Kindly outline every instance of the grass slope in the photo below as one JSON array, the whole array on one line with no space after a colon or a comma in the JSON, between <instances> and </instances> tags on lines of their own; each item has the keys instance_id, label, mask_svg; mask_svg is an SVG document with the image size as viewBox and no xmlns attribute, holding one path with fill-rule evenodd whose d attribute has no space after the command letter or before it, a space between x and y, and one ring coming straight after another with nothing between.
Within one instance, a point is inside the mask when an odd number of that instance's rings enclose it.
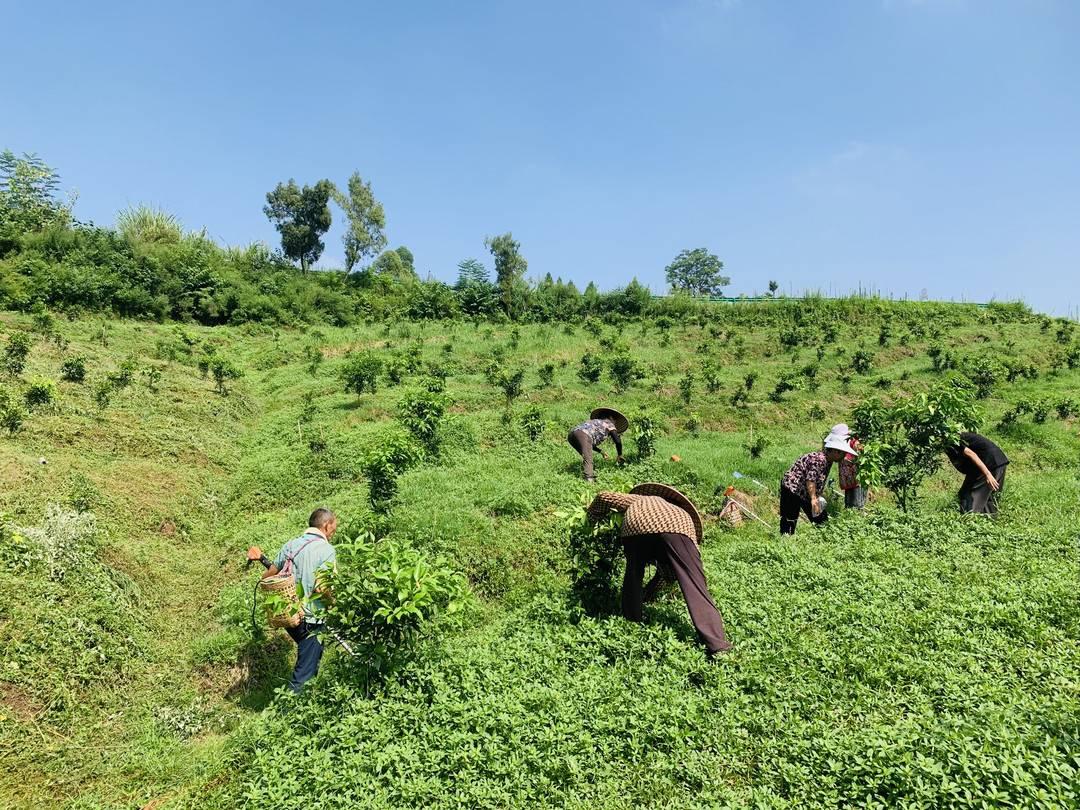
<instances>
[{"instance_id":1,"label":"grass slope","mask_svg":"<svg viewBox=\"0 0 1080 810\"><path fill-rule=\"evenodd\" d=\"M496 327L438 323L299 331L178 327L89 319L58 324L64 341L36 341L24 377L57 379L63 357L87 356L88 384L59 383L59 403L32 413L19 433L0 439L0 508L16 535L1 575L11 597L0 615L5 660L0 670L0 795L9 806L326 806L739 806L1076 804L1080 789L1077 759L1080 614L1076 598L1080 436L1072 419L992 427L1021 398L1067 398L1076 388L1077 372L1046 373L1060 344L1035 318L1006 319L958 306L916 332L878 347L882 313L854 308L823 353L780 345L783 322L731 327L601 327L596 335L549 326ZM619 470L600 461L601 482L616 486L647 478L674 481L708 508L736 469L774 486L787 465L870 393L891 397L920 390L935 376L926 349L938 341L962 358L988 353L1039 365L1040 377L999 384L983 404L986 427L1013 458L1003 515L996 525L947 515L959 477L945 469L927 483L918 518L900 519L884 497L868 511L786 540L754 523L730 533L710 521L703 553L709 580L738 649L713 667L705 663L677 592L651 608L644 628L614 618L582 619L569 603L566 548L556 512L578 504L586 489L564 434L597 402L617 402L630 416L649 410L664 429L656 458ZM248 623L253 577L239 562L248 543L275 549L320 502L338 509L349 532L375 525L431 554L443 554L468 575L484 606L467 629L433 648L400 679L367 700L331 654L316 686L284 711L270 701L289 668L290 642L254 639ZM416 377L359 398L342 392L335 375L350 350L406 355L417 344L424 363L446 368L453 405L441 458L405 473L388 519L372 514L360 465ZM614 394L607 369L598 384L578 379L579 360L585 354L629 354L645 373L625 394ZM155 392L141 373L102 410L93 402L94 385L129 357L162 373ZM484 377L493 358L502 369L527 371L512 428L501 424L505 398ZM246 370L225 397L196 368L205 344ZM529 404L542 409L547 432L534 444L516 421ZM851 354L864 345L874 356L870 375L851 373ZM795 374L800 388L772 401L767 396L783 374ZM750 371L759 373L744 408L729 402ZM44 536L59 550L46 565L19 548L39 549ZM1 315L2 332L31 326L22 316ZM755 500L764 518L775 521L772 495ZM309 777L282 780L299 756ZM553 362L554 382L542 387L536 370ZM687 371L695 376L687 405L679 392ZM745 445L765 436L761 457L751 459ZM805 367L817 365L813 391Z\"/></svg>"}]
</instances>

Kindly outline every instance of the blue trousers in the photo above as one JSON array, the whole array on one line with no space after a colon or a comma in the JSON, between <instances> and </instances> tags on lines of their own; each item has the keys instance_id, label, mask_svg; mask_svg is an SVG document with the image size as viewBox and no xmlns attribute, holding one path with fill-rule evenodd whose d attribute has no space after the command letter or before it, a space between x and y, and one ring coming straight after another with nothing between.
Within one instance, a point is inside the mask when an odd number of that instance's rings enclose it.
<instances>
[{"instance_id":1,"label":"blue trousers","mask_svg":"<svg viewBox=\"0 0 1080 810\"><path fill-rule=\"evenodd\" d=\"M316 675L323 652L323 646L317 635L325 628L322 624L308 624L306 620L302 620L296 628L286 628L287 632L297 645L297 658L293 673L289 682L289 688L295 693L299 693L304 684Z\"/></svg>"}]
</instances>

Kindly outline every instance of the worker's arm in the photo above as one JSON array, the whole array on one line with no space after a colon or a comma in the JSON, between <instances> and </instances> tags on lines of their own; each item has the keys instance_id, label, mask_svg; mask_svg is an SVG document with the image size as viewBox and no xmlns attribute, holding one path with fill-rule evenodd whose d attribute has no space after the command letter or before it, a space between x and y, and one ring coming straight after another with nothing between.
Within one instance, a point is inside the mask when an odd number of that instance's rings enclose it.
<instances>
[{"instance_id":1,"label":"worker's arm","mask_svg":"<svg viewBox=\"0 0 1080 810\"><path fill-rule=\"evenodd\" d=\"M254 561L259 561L267 569L262 576L263 579L279 574L279 568L271 561L266 557L260 548L256 546L253 546L248 549L247 556L249 562Z\"/></svg>"},{"instance_id":2,"label":"worker's arm","mask_svg":"<svg viewBox=\"0 0 1080 810\"><path fill-rule=\"evenodd\" d=\"M610 511L625 512L638 496L623 493L609 492L602 492L597 494L587 510L588 517L593 523L598 522L608 515Z\"/></svg>"},{"instance_id":3,"label":"worker's arm","mask_svg":"<svg viewBox=\"0 0 1080 810\"><path fill-rule=\"evenodd\" d=\"M964 455L968 457L977 467L984 477L991 491L998 491L1000 487L995 477L982 460L970 447L964 447Z\"/></svg>"},{"instance_id":4,"label":"worker's arm","mask_svg":"<svg viewBox=\"0 0 1080 810\"><path fill-rule=\"evenodd\" d=\"M622 462L623 460L623 448L620 434L616 432L611 434L611 436L617 452L617 461Z\"/></svg>"},{"instance_id":5,"label":"worker's arm","mask_svg":"<svg viewBox=\"0 0 1080 810\"><path fill-rule=\"evenodd\" d=\"M808 481L806 485L808 496L810 500L812 515L817 517L821 510L820 505L818 501L818 497L816 485L815 481Z\"/></svg>"}]
</instances>

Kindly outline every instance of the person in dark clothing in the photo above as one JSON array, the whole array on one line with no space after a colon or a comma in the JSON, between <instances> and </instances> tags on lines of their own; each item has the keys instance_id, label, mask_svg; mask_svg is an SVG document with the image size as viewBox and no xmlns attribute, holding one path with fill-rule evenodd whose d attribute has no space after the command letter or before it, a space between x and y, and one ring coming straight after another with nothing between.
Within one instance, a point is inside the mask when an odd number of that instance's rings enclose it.
<instances>
[{"instance_id":1,"label":"person in dark clothing","mask_svg":"<svg viewBox=\"0 0 1080 810\"><path fill-rule=\"evenodd\" d=\"M606 455L601 446L604 441L610 437L615 445L618 463L623 463L621 435L629 428L629 420L616 410L609 408L597 408L590 414L590 419L572 429L568 436L568 443L582 456L583 476L587 481L595 481L593 454L597 450L606 460Z\"/></svg>"},{"instance_id":2,"label":"person in dark clothing","mask_svg":"<svg viewBox=\"0 0 1080 810\"><path fill-rule=\"evenodd\" d=\"M945 449L946 454L953 466L966 476L957 496L961 511L965 513L996 515L998 511L997 498L1004 486L1005 474L1009 459L995 443L982 435L972 432L962 432L958 443Z\"/></svg>"},{"instance_id":3,"label":"person in dark clothing","mask_svg":"<svg viewBox=\"0 0 1080 810\"><path fill-rule=\"evenodd\" d=\"M645 596L643 581L646 566L651 563L669 567L682 590L692 622L710 657L731 649L721 616L709 592L698 547L702 534L701 518L691 501L676 490L663 484L645 483L634 487L629 494L610 492L599 492L588 508L588 516L596 523L611 511L624 513L620 536L623 542L626 565L622 593L622 610L624 617L632 621L642 622Z\"/></svg>"},{"instance_id":4,"label":"person in dark clothing","mask_svg":"<svg viewBox=\"0 0 1080 810\"><path fill-rule=\"evenodd\" d=\"M812 524L822 524L828 519L823 494L831 465L843 461L848 454L857 458L858 452L850 443L846 437L831 431L825 440L823 450L806 454L795 462L782 479L780 490L780 534L795 534L799 512L804 512Z\"/></svg>"}]
</instances>

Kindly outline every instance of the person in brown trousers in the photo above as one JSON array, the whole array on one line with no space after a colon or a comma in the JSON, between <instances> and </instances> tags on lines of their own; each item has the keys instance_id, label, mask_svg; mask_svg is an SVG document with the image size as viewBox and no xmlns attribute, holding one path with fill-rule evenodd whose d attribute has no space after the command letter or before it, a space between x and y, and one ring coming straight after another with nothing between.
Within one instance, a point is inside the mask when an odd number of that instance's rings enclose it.
<instances>
[{"instance_id":1,"label":"person in brown trousers","mask_svg":"<svg viewBox=\"0 0 1080 810\"><path fill-rule=\"evenodd\" d=\"M600 407L591 412L590 419L572 429L568 435L568 442L582 457L583 476L586 481L595 481L593 458L594 452L599 452L606 460L606 455L600 445L609 437L615 445L618 463L623 463L623 451L621 436L629 428L629 420L615 409Z\"/></svg>"},{"instance_id":2,"label":"person in brown trousers","mask_svg":"<svg viewBox=\"0 0 1080 810\"><path fill-rule=\"evenodd\" d=\"M710 657L730 649L732 645L727 639L722 618L709 592L698 547L702 537L702 521L692 502L674 488L658 483L644 483L636 486L629 493L603 492L597 494L587 510L590 520L596 523L613 510L624 514L620 535L624 545L626 564L622 593L622 611L626 619L639 622L643 620L643 578L647 563L668 564L674 573L686 601L691 620Z\"/></svg>"}]
</instances>

